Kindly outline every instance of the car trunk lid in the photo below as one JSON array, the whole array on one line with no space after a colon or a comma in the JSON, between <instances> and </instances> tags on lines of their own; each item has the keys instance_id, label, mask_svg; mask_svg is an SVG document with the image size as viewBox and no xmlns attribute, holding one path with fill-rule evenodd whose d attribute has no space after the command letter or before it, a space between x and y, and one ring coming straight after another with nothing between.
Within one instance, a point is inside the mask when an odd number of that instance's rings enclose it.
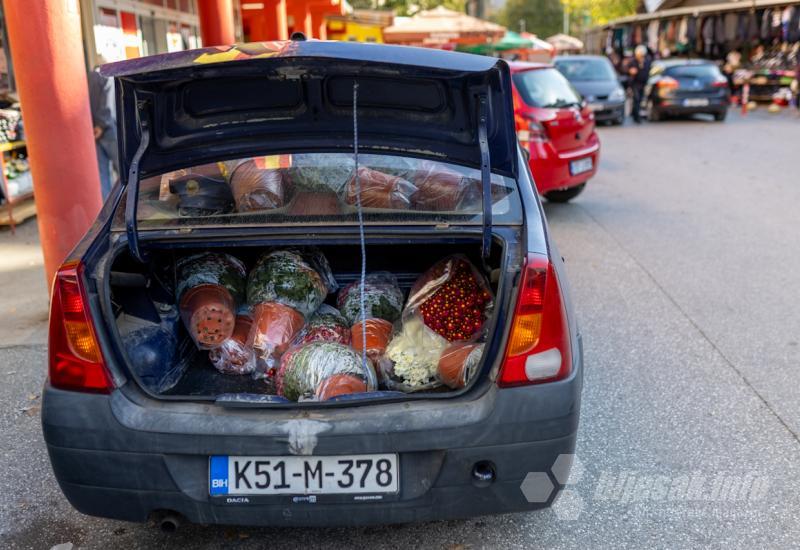
<instances>
[{"instance_id":1,"label":"car trunk lid","mask_svg":"<svg viewBox=\"0 0 800 550\"><path fill-rule=\"evenodd\" d=\"M270 154L324 151L345 153L354 150L354 83L358 83L358 150L364 153L397 154L450 162L482 171L484 242L488 248L491 230L490 173L516 177L517 157L509 70L505 62L490 58L408 48L312 41L261 43L181 52L105 65L102 73L115 78L120 131L120 162L124 185L128 186L126 225L132 252L139 257L136 199L140 179L187 166L242 157L249 154Z\"/></svg>"}]
</instances>

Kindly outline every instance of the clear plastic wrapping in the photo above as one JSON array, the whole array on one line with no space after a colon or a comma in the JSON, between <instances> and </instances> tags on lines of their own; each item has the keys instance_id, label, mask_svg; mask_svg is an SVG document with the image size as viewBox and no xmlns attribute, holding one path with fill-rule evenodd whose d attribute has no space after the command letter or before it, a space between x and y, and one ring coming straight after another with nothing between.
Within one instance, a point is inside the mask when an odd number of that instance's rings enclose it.
<instances>
[{"instance_id":1,"label":"clear plastic wrapping","mask_svg":"<svg viewBox=\"0 0 800 550\"><path fill-rule=\"evenodd\" d=\"M403 293L394 275L388 272L374 272L366 275L364 283L365 315L366 319L377 318L384 319L392 323L400 318L403 307ZM362 319L360 301L361 280L358 280L342 288L337 297L337 306L348 322L352 324Z\"/></svg>"},{"instance_id":2,"label":"clear plastic wrapping","mask_svg":"<svg viewBox=\"0 0 800 550\"><path fill-rule=\"evenodd\" d=\"M438 364L441 356L448 343L445 339L426 326L418 315L404 319L401 331L392 338L387 347L384 356L379 359L378 364L381 381L387 389L408 392L413 392L431 389L441 385L437 375Z\"/></svg>"},{"instance_id":3,"label":"clear plastic wrapping","mask_svg":"<svg viewBox=\"0 0 800 550\"><path fill-rule=\"evenodd\" d=\"M255 350L257 363L257 368L253 375L259 378L271 375L277 366L278 359L289 348L291 343L303 327L304 319L303 315L292 307L276 302L263 302L252 307L253 322L248 336L247 345Z\"/></svg>"},{"instance_id":4,"label":"clear plastic wrapping","mask_svg":"<svg viewBox=\"0 0 800 550\"><path fill-rule=\"evenodd\" d=\"M250 315L240 315L236 317L235 326L232 335L218 347L209 351L209 359L214 367L221 373L239 375L252 374L256 368L256 357L254 349L248 342L252 321Z\"/></svg>"},{"instance_id":5,"label":"clear plastic wrapping","mask_svg":"<svg viewBox=\"0 0 800 550\"><path fill-rule=\"evenodd\" d=\"M322 253L315 249L302 252L294 249L281 249L268 252L262 255L250 273L247 283L247 301L252 306L262 303L275 302L291 307L306 317L313 313L323 302L328 293L334 291L337 286L327 261Z\"/></svg>"},{"instance_id":6,"label":"clear plastic wrapping","mask_svg":"<svg viewBox=\"0 0 800 550\"><path fill-rule=\"evenodd\" d=\"M287 171L293 185L299 190L310 192L334 192L337 196L341 194L346 184L352 176L355 164L352 155L337 153L314 153L310 154L293 154L292 159L292 168Z\"/></svg>"},{"instance_id":7,"label":"clear plastic wrapping","mask_svg":"<svg viewBox=\"0 0 800 550\"><path fill-rule=\"evenodd\" d=\"M351 332L352 348L360 354L365 350L368 357L375 365L379 357L383 355L388 345L392 338L393 326L390 322L384 319L374 318L365 320L362 327L362 322L360 321L353 325Z\"/></svg>"},{"instance_id":8,"label":"clear plastic wrapping","mask_svg":"<svg viewBox=\"0 0 800 550\"><path fill-rule=\"evenodd\" d=\"M275 209L285 205L289 195L284 177L284 170L279 168L268 168L259 166L256 159L225 163L228 179L236 206L237 212L244 212Z\"/></svg>"},{"instance_id":9,"label":"clear plastic wrapping","mask_svg":"<svg viewBox=\"0 0 800 550\"><path fill-rule=\"evenodd\" d=\"M481 200L479 183L437 162L427 161L420 161L414 173L413 181L417 188L411 199L415 209L420 210L443 211L467 211L474 210Z\"/></svg>"},{"instance_id":10,"label":"clear plastic wrapping","mask_svg":"<svg viewBox=\"0 0 800 550\"><path fill-rule=\"evenodd\" d=\"M444 349L438 363L438 377L441 382L452 389L459 389L465 387L475 374L479 365L483 352L484 344L464 342L454 342Z\"/></svg>"},{"instance_id":11,"label":"clear plastic wrapping","mask_svg":"<svg viewBox=\"0 0 800 550\"><path fill-rule=\"evenodd\" d=\"M244 284L246 271L243 263L231 255L218 253L204 253L179 260L177 267L177 286L176 290L181 318L192 339L199 349L212 349L219 346L233 334L236 309L244 294Z\"/></svg>"},{"instance_id":12,"label":"clear plastic wrapping","mask_svg":"<svg viewBox=\"0 0 800 550\"><path fill-rule=\"evenodd\" d=\"M417 280L412 288L403 313L404 322L407 317L421 317L425 325L449 341L469 340L475 338L480 332L492 306L492 295L484 277L469 261L464 255L453 255L441 260L429 269Z\"/></svg>"},{"instance_id":13,"label":"clear plastic wrapping","mask_svg":"<svg viewBox=\"0 0 800 550\"><path fill-rule=\"evenodd\" d=\"M358 166L358 182L354 172L346 185L344 191L344 200L347 204L355 206L357 202L358 187L361 186L361 206L365 208L400 209L409 209L411 205L411 198L417 190L416 186L404 178L386 173L364 166Z\"/></svg>"},{"instance_id":14,"label":"clear plastic wrapping","mask_svg":"<svg viewBox=\"0 0 800 550\"><path fill-rule=\"evenodd\" d=\"M292 346L298 346L318 341L337 342L348 346L351 342L351 333L349 325L347 321L337 309L327 304L323 304L309 319L307 323L294 339Z\"/></svg>"},{"instance_id":15,"label":"clear plastic wrapping","mask_svg":"<svg viewBox=\"0 0 800 550\"><path fill-rule=\"evenodd\" d=\"M330 342L314 342L302 346L294 347L284 354L276 378L278 394L293 401L306 400L322 400L349 393L372 391L376 389L372 381L374 374L367 371L370 367L362 362L362 358L351 348L342 344Z\"/></svg>"}]
</instances>

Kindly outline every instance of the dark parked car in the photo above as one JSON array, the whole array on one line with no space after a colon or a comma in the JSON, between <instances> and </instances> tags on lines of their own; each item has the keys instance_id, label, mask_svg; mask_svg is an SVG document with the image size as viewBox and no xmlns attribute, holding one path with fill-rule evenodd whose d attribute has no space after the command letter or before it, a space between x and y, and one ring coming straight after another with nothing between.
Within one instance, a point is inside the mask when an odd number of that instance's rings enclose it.
<instances>
[{"instance_id":1,"label":"dark parked car","mask_svg":"<svg viewBox=\"0 0 800 550\"><path fill-rule=\"evenodd\" d=\"M730 91L728 82L715 63L705 60L668 59L655 61L652 66L649 80L645 89L646 107L649 120L657 121L669 116L687 116L697 114L710 114L718 121L725 121L730 100Z\"/></svg>"},{"instance_id":2,"label":"dark parked car","mask_svg":"<svg viewBox=\"0 0 800 550\"><path fill-rule=\"evenodd\" d=\"M487 57L404 47L310 41L266 43L174 53L106 65L102 71L116 80L122 182L114 188L97 221L57 273L53 286L49 340L49 375L43 392L42 427L55 477L72 505L85 514L134 521L156 516L164 528L174 528L180 518L199 523L267 525L351 525L421 521L536 509L551 504L555 495L528 500L520 487L528 472L547 472L559 456L574 451L579 416L583 354L561 256L550 238L537 194L515 133L511 74L506 62ZM405 295L426 269L452 254L475 270L455 271L459 281L485 280L481 304L491 298L482 334L485 344L461 384L413 392L384 389L399 371L382 375L380 388L333 397L288 400L287 381L276 395L266 380L215 371L208 352L194 347L187 330L222 330L218 308L193 324L176 316L182 266L210 251L237 256L232 264L191 276L228 278L228 287L267 250L291 246L298 257L311 246L325 255L340 286L360 279L363 246L369 269L393 273ZM309 267L292 271L289 254L275 269L288 293L294 276L310 285L294 298L302 301L328 284ZM187 367L152 378L188 346ZM147 337L174 326L179 328L160 340ZM284 319L276 315L266 329L281 329ZM361 202L352 202L352 185L361 190ZM357 361L367 373L374 363ZM232 299L225 286L218 299Z\"/></svg>"},{"instance_id":3,"label":"dark parked car","mask_svg":"<svg viewBox=\"0 0 800 550\"><path fill-rule=\"evenodd\" d=\"M583 55L559 56L553 61L556 67L570 82L582 96L594 114L596 122L608 122L619 125L624 122L625 103L626 97L618 76L611 63L605 56Z\"/></svg>"}]
</instances>

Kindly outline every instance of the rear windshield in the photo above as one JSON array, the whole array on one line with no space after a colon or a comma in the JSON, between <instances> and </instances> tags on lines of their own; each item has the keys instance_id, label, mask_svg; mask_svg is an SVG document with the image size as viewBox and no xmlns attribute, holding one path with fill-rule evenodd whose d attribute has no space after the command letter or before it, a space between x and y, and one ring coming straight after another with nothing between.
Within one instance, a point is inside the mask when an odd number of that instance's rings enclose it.
<instances>
[{"instance_id":1,"label":"rear windshield","mask_svg":"<svg viewBox=\"0 0 800 550\"><path fill-rule=\"evenodd\" d=\"M364 223L405 223L451 223L480 224L482 220L481 174L479 170L442 162L387 155L360 154L357 172L353 155L337 153L307 153L251 157L190 167L143 179L140 183L137 218L139 229L171 227L226 225L263 225L358 224L359 186ZM523 215L514 179L492 174L492 214L494 224L521 224Z\"/></svg>"},{"instance_id":2,"label":"rear windshield","mask_svg":"<svg viewBox=\"0 0 800 550\"><path fill-rule=\"evenodd\" d=\"M555 63L556 68L570 81L603 81L616 80L616 75L614 70L609 61L605 59L600 58L598 59L569 59L557 60Z\"/></svg>"},{"instance_id":3,"label":"rear windshield","mask_svg":"<svg viewBox=\"0 0 800 550\"><path fill-rule=\"evenodd\" d=\"M712 64L705 64L703 65L682 65L667 67L664 72L665 75L675 78L715 79L721 76L721 74L717 66Z\"/></svg>"},{"instance_id":4,"label":"rear windshield","mask_svg":"<svg viewBox=\"0 0 800 550\"><path fill-rule=\"evenodd\" d=\"M579 105L581 101L580 95L574 89L564 76L557 69L534 69L513 74L513 81L524 102L530 106L544 108L559 108Z\"/></svg>"}]
</instances>

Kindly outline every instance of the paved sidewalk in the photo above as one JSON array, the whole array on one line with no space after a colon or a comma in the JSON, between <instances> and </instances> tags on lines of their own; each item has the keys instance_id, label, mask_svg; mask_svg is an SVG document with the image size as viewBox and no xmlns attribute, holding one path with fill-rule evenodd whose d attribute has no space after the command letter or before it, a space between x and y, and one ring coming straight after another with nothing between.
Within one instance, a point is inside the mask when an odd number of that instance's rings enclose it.
<instances>
[{"instance_id":1,"label":"paved sidewalk","mask_svg":"<svg viewBox=\"0 0 800 550\"><path fill-rule=\"evenodd\" d=\"M18 345L46 344L48 311L49 304L37 223L34 217L17 226L15 235L6 227L0 229L0 320L0 348Z\"/></svg>"}]
</instances>

